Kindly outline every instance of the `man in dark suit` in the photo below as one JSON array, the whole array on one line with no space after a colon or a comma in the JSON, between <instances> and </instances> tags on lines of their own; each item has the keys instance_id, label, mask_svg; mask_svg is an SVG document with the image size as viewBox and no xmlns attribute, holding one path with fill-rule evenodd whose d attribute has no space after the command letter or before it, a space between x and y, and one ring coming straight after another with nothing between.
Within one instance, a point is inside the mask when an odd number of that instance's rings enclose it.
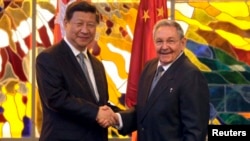
<instances>
[{"instance_id":1,"label":"man in dark suit","mask_svg":"<svg viewBox=\"0 0 250 141\"><path fill-rule=\"evenodd\" d=\"M94 40L96 32L96 27L99 22L99 16L96 7L85 1L76 1L67 6L64 22L64 26L66 34L62 41L43 51L37 56L36 65L37 81L43 112L43 119L40 137L40 141L108 141L107 128L99 125L97 121L107 122L107 124L112 124L116 120L111 118L114 113L111 108L116 111L120 110L108 103L109 98L108 93L108 87L104 67L102 63L96 58L90 54L86 47L88 45Z\"/></svg>"},{"instance_id":2,"label":"man in dark suit","mask_svg":"<svg viewBox=\"0 0 250 141\"><path fill-rule=\"evenodd\" d=\"M209 119L209 92L208 85L205 78L197 67L193 64L190 61L185 54L184 50L186 43L184 36L183 30L177 22L165 19L158 21L154 27L153 35L155 47L157 54L157 58L151 60L145 64L145 67L140 77L138 88L138 97L136 106L120 113L120 117L119 132L122 134L128 134L136 130L138 134L138 141L205 141ZM160 76L160 78L153 89L150 84L154 83L154 78ZM159 68L163 68L159 73L158 68Z\"/></svg>"}]
</instances>

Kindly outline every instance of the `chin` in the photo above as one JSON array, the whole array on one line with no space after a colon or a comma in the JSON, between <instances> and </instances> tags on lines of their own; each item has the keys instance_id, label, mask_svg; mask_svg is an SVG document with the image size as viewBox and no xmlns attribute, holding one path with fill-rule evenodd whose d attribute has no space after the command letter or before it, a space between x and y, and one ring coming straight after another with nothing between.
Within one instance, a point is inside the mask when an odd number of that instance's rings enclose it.
<instances>
[{"instance_id":1,"label":"chin","mask_svg":"<svg viewBox=\"0 0 250 141\"><path fill-rule=\"evenodd\" d=\"M172 62L173 61L167 60L160 60L161 64L166 65Z\"/></svg>"}]
</instances>

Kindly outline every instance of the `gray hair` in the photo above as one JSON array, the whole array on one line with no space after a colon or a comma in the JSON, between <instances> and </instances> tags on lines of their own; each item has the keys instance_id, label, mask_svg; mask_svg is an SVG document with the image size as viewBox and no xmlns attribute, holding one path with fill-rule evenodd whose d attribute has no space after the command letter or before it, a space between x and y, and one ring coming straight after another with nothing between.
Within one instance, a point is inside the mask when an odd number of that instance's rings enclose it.
<instances>
[{"instance_id":1,"label":"gray hair","mask_svg":"<svg viewBox=\"0 0 250 141\"><path fill-rule=\"evenodd\" d=\"M155 38L155 33L157 30L159 28L163 26L166 26L175 27L177 31L178 36L179 34L180 39L184 37L184 32L181 26L180 25L180 24L173 20L163 19L162 19L158 21L157 22L154 26L153 31L153 38Z\"/></svg>"}]
</instances>

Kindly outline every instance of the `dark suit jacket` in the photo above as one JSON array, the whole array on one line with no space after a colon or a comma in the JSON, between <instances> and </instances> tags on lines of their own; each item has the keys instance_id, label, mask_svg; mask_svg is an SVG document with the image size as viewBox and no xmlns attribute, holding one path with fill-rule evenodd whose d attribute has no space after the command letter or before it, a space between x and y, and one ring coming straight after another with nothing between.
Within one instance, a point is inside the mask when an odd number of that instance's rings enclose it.
<instances>
[{"instance_id":1,"label":"dark suit jacket","mask_svg":"<svg viewBox=\"0 0 250 141\"><path fill-rule=\"evenodd\" d=\"M108 87L104 67L100 61L88 53L93 69L100 98L99 102L97 102L84 74L76 58L71 50L63 39L61 42L43 51L37 56L36 65L37 82L43 110L43 123L40 137L40 141L104 141L108 141L107 133L107 129L103 128L96 123L96 118L99 106L108 104Z\"/></svg>"},{"instance_id":2,"label":"dark suit jacket","mask_svg":"<svg viewBox=\"0 0 250 141\"><path fill-rule=\"evenodd\" d=\"M209 119L209 93L208 84L199 69L194 66L183 53L170 67L163 75L160 79L149 99L147 98L155 71L157 67L158 59L154 59L146 64L139 81L137 104L135 107L121 113L124 127L118 131L122 134L127 134L135 130L138 130L138 141L205 141L207 131L207 127Z\"/></svg>"}]
</instances>

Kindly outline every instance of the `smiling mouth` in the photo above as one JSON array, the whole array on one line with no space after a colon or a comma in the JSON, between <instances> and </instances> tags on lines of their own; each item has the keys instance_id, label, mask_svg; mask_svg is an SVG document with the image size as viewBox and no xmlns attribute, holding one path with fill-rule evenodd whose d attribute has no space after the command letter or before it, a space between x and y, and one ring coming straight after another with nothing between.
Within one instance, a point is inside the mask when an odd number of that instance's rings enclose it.
<instances>
[{"instance_id":1,"label":"smiling mouth","mask_svg":"<svg viewBox=\"0 0 250 141\"><path fill-rule=\"evenodd\" d=\"M158 52L163 55L167 55L172 53L172 51L160 51L162 52Z\"/></svg>"},{"instance_id":2,"label":"smiling mouth","mask_svg":"<svg viewBox=\"0 0 250 141\"><path fill-rule=\"evenodd\" d=\"M89 38L90 37L77 37L83 41L87 41Z\"/></svg>"}]
</instances>

